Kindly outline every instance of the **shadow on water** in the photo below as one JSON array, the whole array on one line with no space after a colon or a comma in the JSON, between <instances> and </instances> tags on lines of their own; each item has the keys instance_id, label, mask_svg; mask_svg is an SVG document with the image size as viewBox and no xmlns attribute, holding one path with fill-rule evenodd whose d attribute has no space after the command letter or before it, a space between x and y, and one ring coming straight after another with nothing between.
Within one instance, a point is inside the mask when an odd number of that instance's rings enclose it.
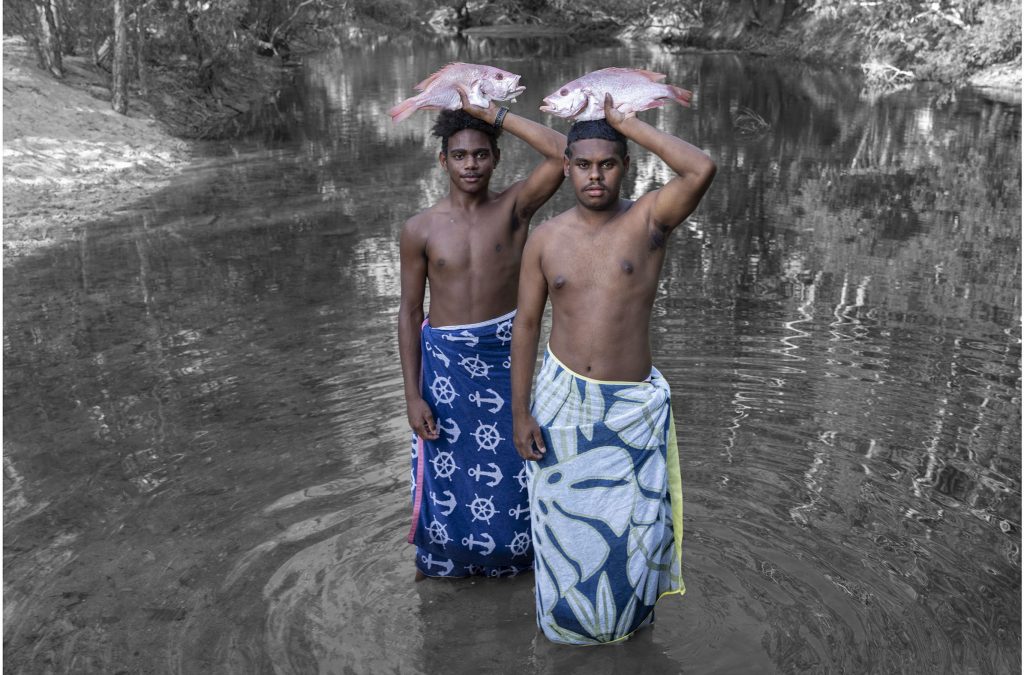
<instances>
[{"instance_id":1,"label":"shadow on water","mask_svg":"<svg viewBox=\"0 0 1024 675\"><path fill-rule=\"evenodd\" d=\"M926 86L872 98L853 75L730 55L675 54L641 46L568 49L564 41L471 39L453 43L386 42L325 54L306 63L297 87L277 100L251 139L207 146L202 160L170 189L123 215L5 268L4 381L5 666L13 672L621 672L1020 672L1020 108ZM647 119L708 149L720 167L712 191L672 244L654 309L655 360L673 386L683 451L687 596L660 603L655 628L618 647L594 650L554 648L535 629L531 578L413 584L408 529L408 443L394 325L399 294L397 236L402 221L446 193L427 114L392 127L384 112L426 74L453 60L492 62L523 74L528 88L516 108L531 114L548 91L588 70L615 64L648 67L695 91L695 107L652 110ZM641 194L671 177L664 164L636 150L627 192ZM523 177L536 158L507 137L496 185ZM564 187L536 222L572 204Z\"/></svg>"}]
</instances>

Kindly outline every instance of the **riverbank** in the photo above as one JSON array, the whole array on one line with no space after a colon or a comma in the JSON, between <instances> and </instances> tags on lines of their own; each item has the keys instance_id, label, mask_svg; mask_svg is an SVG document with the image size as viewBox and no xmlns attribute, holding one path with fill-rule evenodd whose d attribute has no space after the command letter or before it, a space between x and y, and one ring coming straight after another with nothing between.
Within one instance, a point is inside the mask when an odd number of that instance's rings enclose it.
<instances>
[{"instance_id":1,"label":"riverbank","mask_svg":"<svg viewBox=\"0 0 1024 675\"><path fill-rule=\"evenodd\" d=\"M95 68L86 57L65 57L64 64L68 76L60 82L36 66L35 57L22 38L5 36L3 40L3 263L38 248L74 235L83 225L108 217L166 185L190 161L191 145L170 135L156 119L151 108L144 101L130 100L128 116L119 115L110 108L107 74Z\"/></svg>"}]
</instances>

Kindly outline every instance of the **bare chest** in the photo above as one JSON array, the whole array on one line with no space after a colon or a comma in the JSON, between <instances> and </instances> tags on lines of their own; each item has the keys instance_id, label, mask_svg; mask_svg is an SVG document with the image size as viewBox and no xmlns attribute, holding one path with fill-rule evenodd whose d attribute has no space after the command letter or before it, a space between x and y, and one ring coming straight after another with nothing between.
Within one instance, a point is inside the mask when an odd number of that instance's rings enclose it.
<instances>
[{"instance_id":1,"label":"bare chest","mask_svg":"<svg viewBox=\"0 0 1024 675\"><path fill-rule=\"evenodd\" d=\"M433 228L426 247L429 271L435 274L445 275L455 272L470 270L481 270L519 264L526 235L511 229L507 223L466 223L452 220Z\"/></svg>"},{"instance_id":2,"label":"bare chest","mask_svg":"<svg viewBox=\"0 0 1024 675\"><path fill-rule=\"evenodd\" d=\"M664 256L663 249L652 249L648 242L633 236L606 236L590 238L564 238L551 247L550 255L544 257L543 270L551 294L595 291L602 290L608 292L629 292L642 291L656 284Z\"/></svg>"}]
</instances>

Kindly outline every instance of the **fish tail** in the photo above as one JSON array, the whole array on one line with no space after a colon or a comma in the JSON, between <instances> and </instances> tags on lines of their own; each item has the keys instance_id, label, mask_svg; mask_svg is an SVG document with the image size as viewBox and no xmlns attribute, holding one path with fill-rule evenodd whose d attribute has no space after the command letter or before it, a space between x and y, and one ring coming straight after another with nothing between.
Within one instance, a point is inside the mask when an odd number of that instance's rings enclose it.
<instances>
[{"instance_id":1,"label":"fish tail","mask_svg":"<svg viewBox=\"0 0 1024 675\"><path fill-rule=\"evenodd\" d=\"M689 107L692 96L692 92L682 88L671 85L667 85L671 93L672 98L684 106Z\"/></svg>"},{"instance_id":2,"label":"fish tail","mask_svg":"<svg viewBox=\"0 0 1024 675\"><path fill-rule=\"evenodd\" d=\"M419 96L415 96L405 100L388 110L388 113L391 117L394 124L399 123L411 116L419 107Z\"/></svg>"}]
</instances>

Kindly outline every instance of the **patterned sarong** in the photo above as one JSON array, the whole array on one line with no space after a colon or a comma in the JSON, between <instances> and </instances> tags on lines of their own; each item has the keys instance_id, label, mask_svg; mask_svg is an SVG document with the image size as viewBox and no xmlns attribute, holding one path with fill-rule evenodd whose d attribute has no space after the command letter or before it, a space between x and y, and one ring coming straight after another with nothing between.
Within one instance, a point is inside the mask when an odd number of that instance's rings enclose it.
<instances>
[{"instance_id":1,"label":"patterned sarong","mask_svg":"<svg viewBox=\"0 0 1024 675\"><path fill-rule=\"evenodd\" d=\"M413 433L412 463L413 521L408 541L417 545L416 566L426 576L458 577L472 575L511 576L532 567L533 553L531 544L526 470L512 443L512 422L510 398L510 350L513 313L479 324L432 328L426 320L421 331L422 372L421 393L432 409L441 436L435 441L424 441Z\"/></svg>"},{"instance_id":2,"label":"patterned sarong","mask_svg":"<svg viewBox=\"0 0 1024 675\"><path fill-rule=\"evenodd\" d=\"M534 390L533 413L544 435L548 453L538 463L528 463L532 530L535 549L535 578L538 624L550 641L569 644L599 644L622 639L652 620L654 605L661 595L686 592L681 575L682 509L681 483L669 385L655 368L644 382L610 382L594 380L572 372L548 350Z\"/></svg>"}]
</instances>

